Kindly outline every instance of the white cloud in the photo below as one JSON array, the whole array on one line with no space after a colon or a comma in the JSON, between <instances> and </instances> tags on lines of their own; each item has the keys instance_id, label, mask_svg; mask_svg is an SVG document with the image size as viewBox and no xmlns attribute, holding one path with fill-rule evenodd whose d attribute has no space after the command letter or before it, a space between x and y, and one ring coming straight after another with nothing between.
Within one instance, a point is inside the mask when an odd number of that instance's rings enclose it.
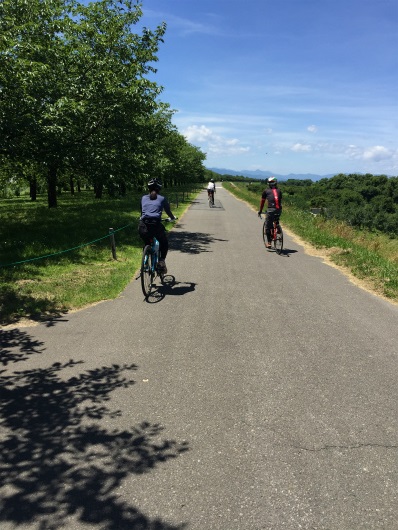
<instances>
[{"instance_id":1,"label":"white cloud","mask_svg":"<svg viewBox=\"0 0 398 530\"><path fill-rule=\"evenodd\" d=\"M148 10L145 11L145 16L149 18L154 19L158 22L160 20L166 20L168 28L170 27L177 30L182 36L189 36L193 34L200 34L221 36L225 35L225 30L208 23L205 19L201 22L169 13L161 11ZM210 13L209 20L214 20Z\"/></svg>"},{"instance_id":2,"label":"white cloud","mask_svg":"<svg viewBox=\"0 0 398 530\"><path fill-rule=\"evenodd\" d=\"M378 162L391 159L398 154L397 153L383 146L373 146L365 148L359 147L355 145L349 145L346 151L347 155L351 158L358 159L371 162Z\"/></svg>"},{"instance_id":3,"label":"white cloud","mask_svg":"<svg viewBox=\"0 0 398 530\"><path fill-rule=\"evenodd\" d=\"M245 153L251 150L249 147L241 146L239 140L235 138L227 138L220 136L204 125L199 126L194 125L186 128L182 134L186 137L187 141L195 145L199 145L204 151L214 154L234 154Z\"/></svg>"},{"instance_id":4,"label":"white cloud","mask_svg":"<svg viewBox=\"0 0 398 530\"><path fill-rule=\"evenodd\" d=\"M190 143L199 142L199 143L207 141L214 135L211 130L203 125L199 126L191 126L187 127L183 133L184 135Z\"/></svg>"},{"instance_id":5,"label":"white cloud","mask_svg":"<svg viewBox=\"0 0 398 530\"><path fill-rule=\"evenodd\" d=\"M312 150L312 146L310 144L306 144L296 143L291 148L292 151L297 152L308 152Z\"/></svg>"},{"instance_id":6,"label":"white cloud","mask_svg":"<svg viewBox=\"0 0 398 530\"><path fill-rule=\"evenodd\" d=\"M366 160L370 160L378 162L382 160L391 159L394 153L390 150L382 146L374 146L369 148L367 148L364 152L362 157Z\"/></svg>"},{"instance_id":7,"label":"white cloud","mask_svg":"<svg viewBox=\"0 0 398 530\"><path fill-rule=\"evenodd\" d=\"M312 133L316 133L318 131L318 127L314 125L311 125L307 127L307 130Z\"/></svg>"}]
</instances>

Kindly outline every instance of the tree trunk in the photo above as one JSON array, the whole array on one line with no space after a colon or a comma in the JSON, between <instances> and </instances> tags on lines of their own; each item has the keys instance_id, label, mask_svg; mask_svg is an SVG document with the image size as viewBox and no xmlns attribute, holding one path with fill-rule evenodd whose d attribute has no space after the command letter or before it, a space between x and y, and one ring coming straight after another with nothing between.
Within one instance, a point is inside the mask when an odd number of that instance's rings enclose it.
<instances>
[{"instance_id":1,"label":"tree trunk","mask_svg":"<svg viewBox=\"0 0 398 530\"><path fill-rule=\"evenodd\" d=\"M30 179L29 177L30 193L30 197L32 201L36 201L37 197L37 180L35 177L31 177Z\"/></svg>"},{"instance_id":2,"label":"tree trunk","mask_svg":"<svg viewBox=\"0 0 398 530\"><path fill-rule=\"evenodd\" d=\"M48 172L47 180L48 182L48 208L57 207L57 167L55 166L50 166Z\"/></svg>"},{"instance_id":3,"label":"tree trunk","mask_svg":"<svg viewBox=\"0 0 398 530\"><path fill-rule=\"evenodd\" d=\"M81 192L81 184L79 179L77 182L77 190L80 195Z\"/></svg>"},{"instance_id":4,"label":"tree trunk","mask_svg":"<svg viewBox=\"0 0 398 530\"><path fill-rule=\"evenodd\" d=\"M70 189L71 195L74 195L75 194L74 183L73 178L74 177L70 176Z\"/></svg>"},{"instance_id":5,"label":"tree trunk","mask_svg":"<svg viewBox=\"0 0 398 530\"><path fill-rule=\"evenodd\" d=\"M95 184L94 185L95 198L97 199L101 199L102 198L103 188L103 184L101 183L97 183Z\"/></svg>"}]
</instances>

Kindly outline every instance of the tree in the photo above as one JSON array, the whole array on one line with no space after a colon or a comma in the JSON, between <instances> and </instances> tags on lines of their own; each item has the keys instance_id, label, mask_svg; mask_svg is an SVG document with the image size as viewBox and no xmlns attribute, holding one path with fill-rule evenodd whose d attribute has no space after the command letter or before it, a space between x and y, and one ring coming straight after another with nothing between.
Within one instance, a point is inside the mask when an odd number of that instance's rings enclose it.
<instances>
[{"instance_id":1,"label":"tree","mask_svg":"<svg viewBox=\"0 0 398 530\"><path fill-rule=\"evenodd\" d=\"M175 130L171 130L168 135L164 137L160 143L160 147L163 178L168 185L179 185L185 182L201 182L204 178L204 171L203 162L206 156L196 147L188 143L184 137Z\"/></svg>"},{"instance_id":2,"label":"tree","mask_svg":"<svg viewBox=\"0 0 398 530\"><path fill-rule=\"evenodd\" d=\"M140 149L137 134L144 119L156 111L161 88L145 77L155 69L149 64L157 60L156 53L165 31L165 24L159 25L154 32L144 28L141 35L132 33L131 29L142 16L140 5L128 0L101 0L84 5L74 0L3 0L0 6L0 133L2 140L1 153L15 160L41 165L46 172L49 208L57 205L56 191L58 174L63 168L81 166L96 186L100 187L125 149Z\"/></svg>"}]
</instances>

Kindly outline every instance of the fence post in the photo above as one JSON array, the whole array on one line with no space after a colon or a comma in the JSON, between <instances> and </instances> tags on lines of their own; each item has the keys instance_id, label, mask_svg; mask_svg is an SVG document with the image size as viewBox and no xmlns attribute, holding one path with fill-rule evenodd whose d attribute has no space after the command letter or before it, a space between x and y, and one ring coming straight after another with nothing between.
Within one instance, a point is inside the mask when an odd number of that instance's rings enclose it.
<instances>
[{"instance_id":1,"label":"fence post","mask_svg":"<svg viewBox=\"0 0 398 530\"><path fill-rule=\"evenodd\" d=\"M116 251L116 246L114 233L113 228L109 228L109 233L111 246L112 254L114 260L117 260Z\"/></svg>"},{"instance_id":2,"label":"fence post","mask_svg":"<svg viewBox=\"0 0 398 530\"><path fill-rule=\"evenodd\" d=\"M178 208L178 191L176 194L176 208Z\"/></svg>"}]
</instances>

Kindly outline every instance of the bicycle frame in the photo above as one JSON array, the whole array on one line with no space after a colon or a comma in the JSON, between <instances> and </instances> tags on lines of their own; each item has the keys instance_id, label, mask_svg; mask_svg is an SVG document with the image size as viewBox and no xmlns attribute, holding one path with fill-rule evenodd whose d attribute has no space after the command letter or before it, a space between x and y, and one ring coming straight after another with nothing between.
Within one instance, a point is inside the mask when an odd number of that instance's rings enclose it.
<instances>
[{"instance_id":1,"label":"bicycle frame","mask_svg":"<svg viewBox=\"0 0 398 530\"><path fill-rule=\"evenodd\" d=\"M277 232L279 224L279 219L275 219L273 222L273 226L271 229L271 240L275 241L277 238Z\"/></svg>"},{"instance_id":2,"label":"bicycle frame","mask_svg":"<svg viewBox=\"0 0 398 530\"><path fill-rule=\"evenodd\" d=\"M160 278L162 285L165 277L165 272L158 269L159 259L160 256L159 251L159 242L155 235L148 239L149 242L144 246L141 263L141 272L140 274L142 290L146 299L148 299L153 287L153 282L156 277ZM162 221L168 222L171 219L162 219Z\"/></svg>"},{"instance_id":3,"label":"bicycle frame","mask_svg":"<svg viewBox=\"0 0 398 530\"><path fill-rule=\"evenodd\" d=\"M210 190L206 190L208 191L208 196L209 206L212 207L214 206L214 191Z\"/></svg>"},{"instance_id":4,"label":"bicycle frame","mask_svg":"<svg viewBox=\"0 0 398 530\"><path fill-rule=\"evenodd\" d=\"M141 283L143 294L147 300L153 288L153 283L155 278L159 276L163 284L164 275L158 271L159 251L159 244L157 239L153 236L149 244L145 245L143 252L140 278L141 276Z\"/></svg>"},{"instance_id":5,"label":"bicycle frame","mask_svg":"<svg viewBox=\"0 0 398 530\"><path fill-rule=\"evenodd\" d=\"M283 233L282 228L279 222L279 216L273 220L273 226L271 230L271 236L275 251L276 251L278 255L282 254L283 246Z\"/></svg>"},{"instance_id":6,"label":"bicycle frame","mask_svg":"<svg viewBox=\"0 0 398 530\"><path fill-rule=\"evenodd\" d=\"M155 274L157 271L157 266L159 259L159 243L156 237L153 237L151 241L151 245L152 255L153 256L152 261L152 269Z\"/></svg>"},{"instance_id":7,"label":"bicycle frame","mask_svg":"<svg viewBox=\"0 0 398 530\"><path fill-rule=\"evenodd\" d=\"M151 265L151 270L154 275L157 274L157 266L159 259L159 243L156 237L154 237L150 239L151 252L152 256Z\"/></svg>"},{"instance_id":8,"label":"bicycle frame","mask_svg":"<svg viewBox=\"0 0 398 530\"><path fill-rule=\"evenodd\" d=\"M279 215L273 219L272 226L270 229L271 243L273 247L277 254L282 254L283 246L283 233L282 228L279 222ZM267 249L271 249L268 246L267 236L266 234L267 230L266 225L267 221L265 220L263 224L263 237L264 243ZM261 214L260 217L261 219Z\"/></svg>"}]
</instances>

